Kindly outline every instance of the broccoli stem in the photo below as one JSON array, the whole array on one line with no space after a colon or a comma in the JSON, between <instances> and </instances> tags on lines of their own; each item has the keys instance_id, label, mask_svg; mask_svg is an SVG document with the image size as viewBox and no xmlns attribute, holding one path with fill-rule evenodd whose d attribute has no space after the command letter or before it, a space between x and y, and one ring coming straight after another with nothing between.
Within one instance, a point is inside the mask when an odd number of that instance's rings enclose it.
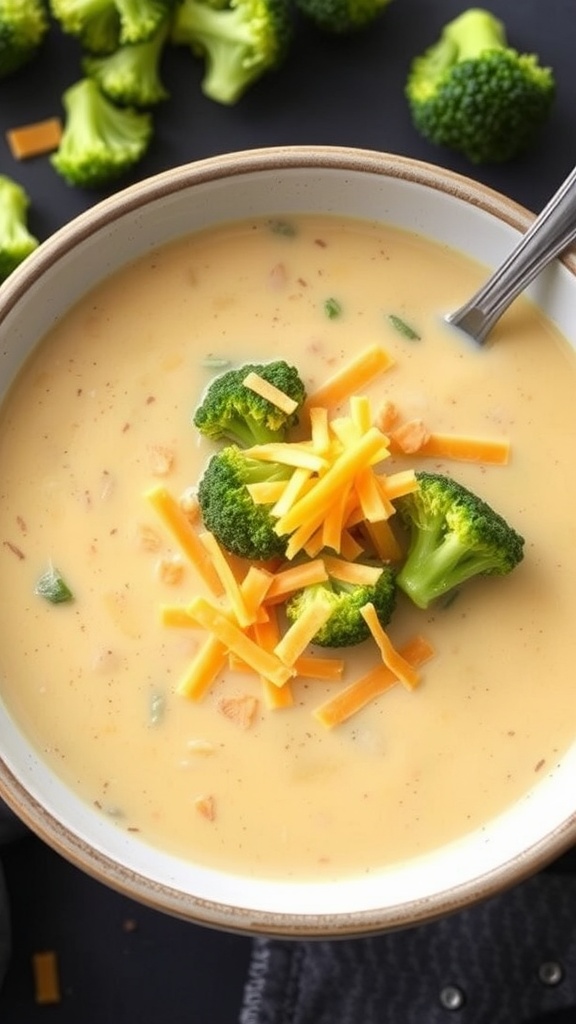
<instances>
[{"instance_id":1,"label":"broccoli stem","mask_svg":"<svg viewBox=\"0 0 576 1024\"><path fill-rule=\"evenodd\" d=\"M485 557L476 550L471 553L469 544L461 541L455 533L449 532L442 536L441 529L433 529L419 530L410 552L410 561L411 571L407 573L403 567L398 574L398 582L417 607L426 608L435 599L447 592L461 585L474 576L489 570L493 564L493 556L487 552Z\"/></svg>"},{"instance_id":2,"label":"broccoli stem","mask_svg":"<svg viewBox=\"0 0 576 1024\"><path fill-rule=\"evenodd\" d=\"M475 59L483 52L488 49L501 48L507 45L505 29L503 23L497 19L490 13L481 9L474 8L467 11L446 26L445 37L449 42L457 46L459 61Z\"/></svg>"},{"instance_id":3,"label":"broccoli stem","mask_svg":"<svg viewBox=\"0 0 576 1024\"><path fill-rule=\"evenodd\" d=\"M265 6L261 12L245 3L239 3L218 8L201 0L186 0L177 10L171 37L176 44L188 44L194 53L204 58L205 68L201 86L205 96L224 104L234 104L250 84L260 76L267 68L275 65L279 59L278 43L275 37L275 14Z\"/></svg>"},{"instance_id":4,"label":"broccoli stem","mask_svg":"<svg viewBox=\"0 0 576 1024\"><path fill-rule=\"evenodd\" d=\"M267 429L264 425L253 422L249 425L241 419L237 419L229 422L229 433L235 437L238 442L248 448L255 444L266 444L278 440L278 435L276 431Z\"/></svg>"},{"instance_id":5,"label":"broccoli stem","mask_svg":"<svg viewBox=\"0 0 576 1024\"><path fill-rule=\"evenodd\" d=\"M250 48L252 41L250 27L241 9L228 8L224 11L215 11L208 7L204 11L199 3L196 16L196 28L200 35L204 34L206 64L202 87L206 95L224 103L234 103L244 86L244 78L250 78Z\"/></svg>"}]
</instances>

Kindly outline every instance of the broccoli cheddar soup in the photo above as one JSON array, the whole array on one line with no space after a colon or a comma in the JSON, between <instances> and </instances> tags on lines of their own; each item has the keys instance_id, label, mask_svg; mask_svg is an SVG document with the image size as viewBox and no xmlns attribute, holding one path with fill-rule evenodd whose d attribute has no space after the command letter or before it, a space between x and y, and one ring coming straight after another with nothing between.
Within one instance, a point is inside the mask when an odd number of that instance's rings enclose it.
<instances>
[{"instance_id":1,"label":"broccoli cheddar soup","mask_svg":"<svg viewBox=\"0 0 576 1024\"><path fill-rule=\"evenodd\" d=\"M573 670L565 648L576 616L576 536L568 476L576 435L576 359L565 341L525 298L517 301L481 351L442 325L440 313L459 304L483 279L486 272L455 252L386 225L303 215L288 222L251 221L222 226L155 250L97 287L52 329L29 359L5 400L0 419L0 565L3 581L0 626L1 694L11 713L57 775L122 829L195 862L264 877L323 878L366 873L435 848L485 824L551 772L576 734ZM420 636L432 652L418 669L417 686L395 684L334 725L317 711L383 661L372 638L354 647L304 649L306 671L290 675L287 706L271 707L269 689L238 653L224 655L213 680L193 696L182 694L183 680L212 635L212 656L221 642L185 612L196 598L217 603L232 622L225 598L216 598L151 495L168 494L196 536L206 530L195 514L194 491L209 458L223 445L198 433L193 415L214 375L247 364L282 359L297 368L310 396L365 350L384 352L387 368L356 391L369 398L371 420L411 426L413 452L392 445L385 473L415 469L450 476L489 503L525 539L523 560L506 576L475 576L445 599L419 609L400 591L386 633L395 649ZM441 434L496 442L478 449L479 461L431 453L421 438ZM340 660L342 669L330 678L313 661ZM329 412L343 422L351 416L348 398ZM510 451L504 462L488 456L497 446ZM354 415L361 425L367 406L357 402ZM244 568L230 559L238 581Z\"/></svg>"}]
</instances>

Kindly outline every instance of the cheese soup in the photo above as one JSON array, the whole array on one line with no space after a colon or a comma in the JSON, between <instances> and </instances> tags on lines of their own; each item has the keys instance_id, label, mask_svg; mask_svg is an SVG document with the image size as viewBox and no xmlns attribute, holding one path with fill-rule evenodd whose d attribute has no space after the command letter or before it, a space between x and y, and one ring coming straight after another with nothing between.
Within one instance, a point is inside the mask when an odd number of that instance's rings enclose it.
<instances>
[{"instance_id":1,"label":"cheese soup","mask_svg":"<svg viewBox=\"0 0 576 1024\"><path fill-rule=\"evenodd\" d=\"M260 220L230 224L175 242L139 260L96 288L53 328L25 365L2 407L0 427L1 692L10 711L53 770L89 802L146 841L196 862L260 877L327 879L370 872L445 844L484 824L552 771L576 733L576 697L568 643L576 615L576 524L571 470L576 436L576 357L550 323L523 297L501 321L490 345L481 351L443 325L440 313L461 303L485 278L485 271L451 250L385 225L303 215L287 224ZM178 498L195 485L214 446L193 428L193 412L213 374L245 362L283 358L298 367L310 393L361 350L376 343L391 355L392 367L366 390L375 405L391 399L407 418L421 418L433 430L509 439L512 456L505 467L421 459L417 468L449 473L491 503L526 539L524 560L509 576L480 578L465 585L453 602L420 612L401 596L388 632L399 645L415 631L427 636L436 651L414 692L397 685L334 730L316 720L313 710L379 659L373 643L346 649L343 680L295 679L293 708L268 710L256 675L226 671L200 702L185 699L175 689L204 637L197 629L169 628L160 621L161 605L184 603L206 589L144 496L159 481ZM54 605L34 593L38 579L51 565L59 569L74 598ZM248 729L222 712L222 696L254 696L256 713ZM390 321L392 315L411 325L419 337L410 339Z\"/></svg>"}]
</instances>

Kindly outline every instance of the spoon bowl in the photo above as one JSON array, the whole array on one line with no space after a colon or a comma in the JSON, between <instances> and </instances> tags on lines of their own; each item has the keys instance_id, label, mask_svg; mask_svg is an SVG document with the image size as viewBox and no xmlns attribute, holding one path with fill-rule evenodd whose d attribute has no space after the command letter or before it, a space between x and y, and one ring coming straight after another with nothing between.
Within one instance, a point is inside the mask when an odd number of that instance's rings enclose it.
<instances>
[{"instance_id":1,"label":"spoon bowl","mask_svg":"<svg viewBox=\"0 0 576 1024\"><path fill-rule=\"evenodd\" d=\"M508 256L483 285L469 300L456 310L446 315L445 319L448 324L459 329L480 345L484 344L497 321L513 301L553 259L565 251L576 238L576 168L574 168Z\"/></svg>"}]
</instances>

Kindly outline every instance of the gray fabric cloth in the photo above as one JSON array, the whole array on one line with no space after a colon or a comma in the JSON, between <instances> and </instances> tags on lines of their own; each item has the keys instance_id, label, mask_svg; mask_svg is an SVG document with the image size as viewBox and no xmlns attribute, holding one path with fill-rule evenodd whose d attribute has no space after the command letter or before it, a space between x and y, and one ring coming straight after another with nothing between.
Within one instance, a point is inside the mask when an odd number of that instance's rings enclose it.
<instances>
[{"instance_id":1,"label":"gray fabric cloth","mask_svg":"<svg viewBox=\"0 0 576 1024\"><path fill-rule=\"evenodd\" d=\"M433 923L379 936L353 940L292 942L280 940L256 939L239 1024L525 1024L572 1009L570 1019L576 1020L576 877L545 872L494 898Z\"/></svg>"}]
</instances>

